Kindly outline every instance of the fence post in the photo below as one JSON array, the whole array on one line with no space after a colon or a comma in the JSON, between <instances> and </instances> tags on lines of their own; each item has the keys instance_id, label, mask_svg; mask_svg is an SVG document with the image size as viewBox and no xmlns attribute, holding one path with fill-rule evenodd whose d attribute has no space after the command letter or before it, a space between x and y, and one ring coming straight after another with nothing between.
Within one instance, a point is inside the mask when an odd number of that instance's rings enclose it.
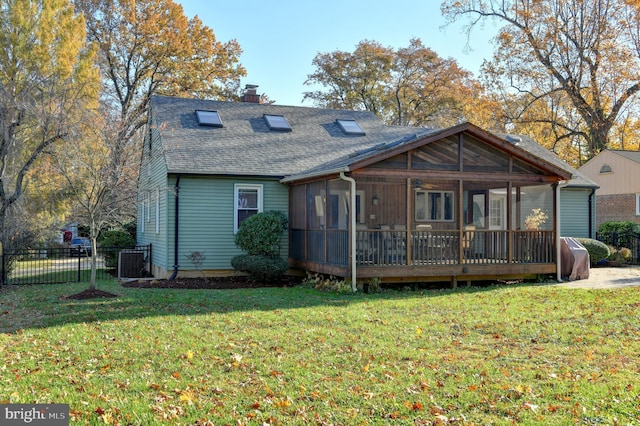
<instances>
[{"instance_id":1,"label":"fence post","mask_svg":"<svg viewBox=\"0 0 640 426\"><path fill-rule=\"evenodd\" d=\"M81 250L78 250L78 265L77 278L77 282L81 282Z\"/></svg>"}]
</instances>

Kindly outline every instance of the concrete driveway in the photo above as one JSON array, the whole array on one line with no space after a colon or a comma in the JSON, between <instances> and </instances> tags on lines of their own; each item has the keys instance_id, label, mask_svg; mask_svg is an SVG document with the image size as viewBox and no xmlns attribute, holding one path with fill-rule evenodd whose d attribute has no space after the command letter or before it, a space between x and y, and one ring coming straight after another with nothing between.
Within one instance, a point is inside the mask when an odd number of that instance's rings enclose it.
<instances>
[{"instance_id":1,"label":"concrete driveway","mask_svg":"<svg viewBox=\"0 0 640 426\"><path fill-rule=\"evenodd\" d=\"M566 281L556 285L572 288L605 289L618 288L632 286L640 286L640 266L635 266L613 267L600 267L590 268L588 279L577 280L573 281Z\"/></svg>"}]
</instances>

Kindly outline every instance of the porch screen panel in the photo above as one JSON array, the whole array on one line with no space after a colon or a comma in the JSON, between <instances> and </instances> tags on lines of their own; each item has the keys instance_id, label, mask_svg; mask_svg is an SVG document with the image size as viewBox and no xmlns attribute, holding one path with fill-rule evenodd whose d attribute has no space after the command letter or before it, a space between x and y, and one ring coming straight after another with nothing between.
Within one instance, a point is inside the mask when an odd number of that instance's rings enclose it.
<instances>
[{"instance_id":1,"label":"porch screen panel","mask_svg":"<svg viewBox=\"0 0 640 426\"><path fill-rule=\"evenodd\" d=\"M305 246L305 240L306 218L305 214L306 208L305 203L306 185L298 185L290 188L290 204L289 221L290 225L289 240L289 248L290 256L297 260L304 260Z\"/></svg>"},{"instance_id":2,"label":"porch screen panel","mask_svg":"<svg viewBox=\"0 0 640 426\"><path fill-rule=\"evenodd\" d=\"M307 227L306 249L307 253L307 260L321 262L325 262L325 243L326 221L327 214L326 207L326 184L325 181L307 184L307 207L306 211Z\"/></svg>"}]
</instances>

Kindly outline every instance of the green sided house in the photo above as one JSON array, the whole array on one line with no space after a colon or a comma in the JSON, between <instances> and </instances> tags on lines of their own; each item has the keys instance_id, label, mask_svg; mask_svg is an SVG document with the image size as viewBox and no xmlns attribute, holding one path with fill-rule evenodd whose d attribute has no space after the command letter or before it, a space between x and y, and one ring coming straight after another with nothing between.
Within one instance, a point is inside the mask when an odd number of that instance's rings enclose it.
<instances>
[{"instance_id":1,"label":"green sided house","mask_svg":"<svg viewBox=\"0 0 640 426\"><path fill-rule=\"evenodd\" d=\"M244 219L261 211L278 210L288 214L290 228L282 243L282 255L288 259L290 268L361 280L379 278L385 281L462 281L558 274L561 213L560 193L572 185L574 170L528 138L495 135L468 123L445 129L386 126L373 113L261 104L252 102L226 102L153 96L139 177L138 244L152 244L151 272L157 279L200 274L215 275L232 274L231 257L242 253L234 244L235 233ZM583 194L580 211L586 211L592 183L587 180L574 187ZM201 262L193 262L194 254L201 255Z\"/></svg>"}]
</instances>

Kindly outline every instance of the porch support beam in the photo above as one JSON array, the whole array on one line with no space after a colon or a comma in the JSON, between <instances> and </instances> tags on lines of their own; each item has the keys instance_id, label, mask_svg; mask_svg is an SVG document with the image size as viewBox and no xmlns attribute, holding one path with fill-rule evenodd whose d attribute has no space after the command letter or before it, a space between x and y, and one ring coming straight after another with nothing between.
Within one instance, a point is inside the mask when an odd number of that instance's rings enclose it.
<instances>
[{"instance_id":1,"label":"porch support beam","mask_svg":"<svg viewBox=\"0 0 640 426\"><path fill-rule=\"evenodd\" d=\"M340 172L340 179L349 182L350 186L350 210L349 219L350 217L349 230L350 240L349 244L350 260L352 287L354 294L357 290L357 268L356 264L357 260L356 241L356 228L357 218L355 213L356 199L356 182L354 178L345 175L344 172ZM325 227L325 235L326 233L326 225ZM326 242L324 246L327 246Z\"/></svg>"},{"instance_id":2,"label":"porch support beam","mask_svg":"<svg viewBox=\"0 0 640 426\"><path fill-rule=\"evenodd\" d=\"M507 244L507 258L509 263L513 263L514 243L513 223L512 218L513 194L513 183L510 181L508 181L507 186L507 207L506 216L507 224L506 222L507 236L508 239Z\"/></svg>"},{"instance_id":3,"label":"porch support beam","mask_svg":"<svg viewBox=\"0 0 640 426\"><path fill-rule=\"evenodd\" d=\"M460 180L473 176L473 180L478 181L496 181L500 180L507 181L515 181L525 183L555 183L559 180L554 176L530 175L513 173L511 174L504 172L500 173L484 172L472 172L446 171L446 173L439 171L412 170L409 172L402 169L379 169L370 168L362 170L355 170L351 172L351 176L357 177L361 176L374 177L382 177L405 178L411 177L416 179L449 180Z\"/></svg>"},{"instance_id":4,"label":"porch support beam","mask_svg":"<svg viewBox=\"0 0 640 426\"><path fill-rule=\"evenodd\" d=\"M555 238L556 258L556 273L558 282L562 282L561 265L561 250L560 227L560 195L559 186L557 183L553 185L554 201L554 234Z\"/></svg>"},{"instance_id":5,"label":"porch support beam","mask_svg":"<svg viewBox=\"0 0 640 426\"><path fill-rule=\"evenodd\" d=\"M406 241L406 253L405 258L408 265L412 263L412 241L413 219L412 212L414 211L413 200L413 195L412 182L411 178L407 178L406 197L407 198L406 205L406 225L407 223L406 230L407 234L405 239Z\"/></svg>"},{"instance_id":6,"label":"porch support beam","mask_svg":"<svg viewBox=\"0 0 640 426\"><path fill-rule=\"evenodd\" d=\"M458 228L458 241L460 242L458 245L458 260L459 258L461 263L464 258L464 252L463 241L464 237L465 221L463 209L464 195L463 193L464 189L463 181L461 178L458 182L458 198L457 202L458 208L458 216L457 220L459 225Z\"/></svg>"}]
</instances>

